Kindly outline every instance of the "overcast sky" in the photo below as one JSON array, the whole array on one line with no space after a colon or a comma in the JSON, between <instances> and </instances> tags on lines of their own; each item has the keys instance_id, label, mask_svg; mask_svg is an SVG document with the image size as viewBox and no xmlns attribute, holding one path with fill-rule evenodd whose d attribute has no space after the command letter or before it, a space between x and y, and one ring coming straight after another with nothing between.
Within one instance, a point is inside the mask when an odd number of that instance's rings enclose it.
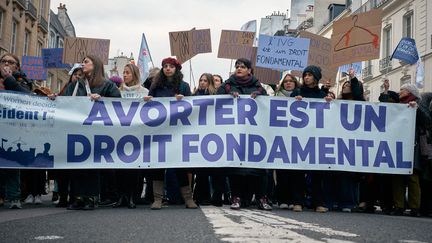
<instances>
[{"instance_id":1,"label":"overcast sky","mask_svg":"<svg viewBox=\"0 0 432 243\"><path fill-rule=\"evenodd\" d=\"M258 1L236 0L181 0L177 1L171 0L152 1L146 0L129 0L117 1L95 0L51 0L51 8L55 14L60 3L66 4L67 12L73 23L78 37L110 39L110 57L118 56L122 51L128 57L132 51L136 61L140 45L142 33L145 33L154 65L160 67L162 58L170 56L169 32L191 30L194 26L198 29L210 29L212 40L212 53L199 54L191 59L195 83L203 72L207 72L221 74L223 78L227 79L231 64L230 60L217 58L217 54L221 30L239 30L244 23L254 19L258 21L263 17L270 15L275 11L286 12L290 7L290 0L272 0ZM190 82L189 62L185 62L182 69L185 81Z\"/></svg>"}]
</instances>

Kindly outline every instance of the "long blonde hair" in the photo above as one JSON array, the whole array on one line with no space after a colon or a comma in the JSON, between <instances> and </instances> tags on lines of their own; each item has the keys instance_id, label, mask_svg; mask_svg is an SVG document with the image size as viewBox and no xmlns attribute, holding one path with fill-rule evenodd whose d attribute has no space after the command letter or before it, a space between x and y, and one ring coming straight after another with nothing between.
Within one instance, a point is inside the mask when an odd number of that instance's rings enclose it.
<instances>
[{"instance_id":1,"label":"long blonde hair","mask_svg":"<svg viewBox=\"0 0 432 243\"><path fill-rule=\"evenodd\" d=\"M140 82L140 74L139 69L136 65L129 63L130 64L126 64L124 68L126 68L126 67L130 69L132 74L132 80L129 84L123 83L127 86L134 86L139 84Z\"/></svg>"}]
</instances>

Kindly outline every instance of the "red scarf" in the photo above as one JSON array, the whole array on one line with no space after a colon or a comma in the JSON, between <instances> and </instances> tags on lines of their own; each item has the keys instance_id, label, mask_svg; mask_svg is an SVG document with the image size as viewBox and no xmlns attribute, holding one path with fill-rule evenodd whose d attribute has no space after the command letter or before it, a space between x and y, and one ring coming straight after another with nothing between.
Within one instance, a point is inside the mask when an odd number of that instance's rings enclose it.
<instances>
[{"instance_id":1,"label":"red scarf","mask_svg":"<svg viewBox=\"0 0 432 243\"><path fill-rule=\"evenodd\" d=\"M406 96L402 98L400 98L400 103L408 104L408 103L412 101L416 101L417 99L417 97L411 94L408 96Z\"/></svg>"}]
</instances>

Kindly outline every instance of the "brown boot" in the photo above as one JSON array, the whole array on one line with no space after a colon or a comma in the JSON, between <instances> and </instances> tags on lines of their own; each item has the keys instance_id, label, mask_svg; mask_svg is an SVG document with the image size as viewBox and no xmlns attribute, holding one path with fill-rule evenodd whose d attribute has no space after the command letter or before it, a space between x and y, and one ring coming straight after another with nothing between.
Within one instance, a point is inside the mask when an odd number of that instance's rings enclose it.
<instances>
[{"instance_id":1,"label":"brown boot","mask_svg":"<svg viewBox=\"0 0 432 243\"><path fill-rule=\"evenodd\" d=\"M153 210L156 210L161 209L162 204L162 200L164 188L164 182L162 181L153 181L153 189L154 201L151 206L152 211Z\"/></svg>"},{"instance_id":2,"label":"brown boot","mask_svg":"<svg viewBox=\"0 0 432 243\"><path fill-rule=\"evenodd\" d=\"M184 199L186 208L193 209L199 208L198 207L193 200L192 196L192 192L190 186L183 186L185 187L181 187L180 189L183 199Z\"/></svg>"}]
</instances>

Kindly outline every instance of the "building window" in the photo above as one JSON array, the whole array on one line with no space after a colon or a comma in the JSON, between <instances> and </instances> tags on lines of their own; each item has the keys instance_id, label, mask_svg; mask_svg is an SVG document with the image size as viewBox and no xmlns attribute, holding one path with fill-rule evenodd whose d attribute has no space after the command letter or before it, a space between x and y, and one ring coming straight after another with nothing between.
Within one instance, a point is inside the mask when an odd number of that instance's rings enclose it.
<instances>
[{"instance_id":1,"label":"building window","mask_svg":"<svg viewBox=\"0 0 432 243\"><path fill-rule=\"evenodd\" d=\"M413 38L413 32L412 34L413 26L413 11L411 11L407 13L403 16L403 35L404 37Z\"/></svg>"},{"instance_id":2,"label":"building window","mask_svg":"<svg viewBox=\"0 0 432 243\"><path fill-rule=\"evenodd\" d=\"M391 39L392 30L391 25L387 26L386 26L383 31L383 58L385 58L391 55L392 54Z\"/></svg>"},{"instance_id":3,"label":"building window","mask_svg":"<svg viewBox=\"0 0 432 243\"><path fill-rule=\"evenodd\" d=\"M2 39L3 27L4 19L3 15L4 17L4 12L1 8L0 11L0 39Z\"/></svg>"},{"instance_id":4,"label":"building window","mask_svg":"<svg viewBox=\"0 0 432 243\"><path fill-rule=\"evenodd\" d=\"M52 81L54 77L55 76L51 73L48 73L46 81L46 87L51 88Z\"/></svg>"},{"instance_id":5,"label":"building window","mask_svg":"<svg viewBox=\"0 0 432 243\"><path fill-rule=\"evenodd\" d=\"M42 52L43 44L39 41L38 40L37 55L38 56L42 56Z\"/></svg>"},{"instance_id":6,"label":"building window","mask_svg":"<svg viewBox=\"0 0 432 243\"><path fill-rule=\"evenodd\" d=\"M29 53L29 47L30 43L31 33L27 30L25 30L25 34L24 43L23 55L27 56L29 55L28 51Z\"/></svg>"},{"instance_id":7,"label":"building window","mask_svg":"<svg viewBox=\"0 0 432 243\"><path fill-rule=\"evenodd\" d=\"M57 87L56 92L60 92L62 88L63 85L62 80L57 80Z\"/></svg>"},{"instance_id":8,"label":"building window","mask_svg":"<svg viewBox=\"0 0 432 243\"><path fill-rule=\"evenodd\" d=\"M64 47L64 43L62 39L59 40L59 44L58 48L63 48Z\"/></svg>"},{"instance_id":9,"label":"building window","mask_svg":"<svg viewBox=\"0 0 432 243\"><path fill-rule=\"evenodd\" d=\"M48 1L41 0L40 3L40 16L44 17L45 16L46 8L46 2Z\"/></svg>"},{"instance_id":10,"label":"building window","mask_svg":"<svg viewBox=\"0 0 432 243\"><path fill-rule=\"evenodd\" d=\"M11 53L16 53L16 43L17 37L18 25L17 21L13 20L12 23L12 30L11 47Z\"/></svg>"},{"instance_id":11,"label":"building window","mask_svg":"<svg viewBox=\"0 0 432 243\"><path fill-rule=\"evenodd\" d=\"M54 32L52 31L50 31L49 42L49 48L54 48L56 47L55 43L56 39L56 36Z\"/></svg>"}]
</instances>

